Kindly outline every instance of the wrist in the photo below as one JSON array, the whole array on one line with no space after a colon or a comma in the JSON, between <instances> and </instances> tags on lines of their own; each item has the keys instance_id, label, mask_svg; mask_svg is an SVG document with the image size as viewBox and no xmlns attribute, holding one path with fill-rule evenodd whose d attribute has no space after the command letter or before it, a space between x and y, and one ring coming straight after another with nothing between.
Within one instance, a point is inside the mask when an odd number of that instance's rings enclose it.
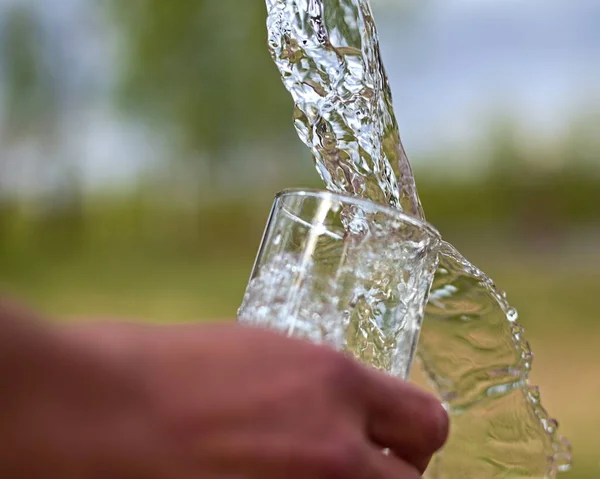
<instances>
[{"instance_id":1,"label":"wrist","mask_svg":"<svg viewBox=\"0 0 600 479\"><path fill-rule=\"evenodd\" d=\"M100 343L89 340L77 333L78 328L70 326L53 326L24 317L0 320L5 326L11 322L12 341L5 341L0 358L0 477L27 477L31 479L46 477L79 478L96 477L88 473L97 469L99 477L110 477L111 467L118 468L129 448L131 457L135 456L135 448L143 444L142 434L144 426L140 413L143 393L125 359Z\"/></svg>"}]
</instances>

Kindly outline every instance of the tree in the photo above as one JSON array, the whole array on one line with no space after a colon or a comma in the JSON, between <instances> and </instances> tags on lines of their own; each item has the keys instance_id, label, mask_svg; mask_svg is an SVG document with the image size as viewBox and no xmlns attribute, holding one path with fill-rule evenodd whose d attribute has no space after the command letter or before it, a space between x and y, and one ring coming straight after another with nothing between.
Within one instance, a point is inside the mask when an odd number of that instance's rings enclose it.
<instances>
[{"instance_id":1,"label":"tree","mask_svg":"<svg viewBox=\"0 0 600 479\"><path fill-rule=\"evenodd\" d=\"M52 63L52 59L47 54L41 21L36 12L26 5L18 5L11 8L3 18L3 23L1 43L2 47L3 86L5 102L5 141L11 142L34 137L40 140L48 140L56 135L60 110L59 73Z\"/></svg>"},{"instance_id":2,"label":"tree","mask_svg":"<svg viewBox=\"0 0 600 479\"><path fill-rule=\"evenodd\" d=\"M158 117L181 139L185 152L195 159L201 154L206 155L213 166L228 156L228 149L245 139L268 136L275 137L279 132L292 130L290 100L269 57L266 42L266 11L262 1L234 0L116 0L110 4L111 11L123 35L124 45L124 64L120 95L122 105L148 119Z\"/></svg>"},{"instance_id":3,"label":"tree","mask_svg":"<svg viewBox=\"0 0 600 479\"><path fill-rule=\"evenodd\" d=\"M0 158L0 179L4 179L10 201L4 212L0 210L0 229L9 231L11 218L20 218L23 214L34 222L27 221L27 228L42 228L41 222L59 213L75 219L75 226L79 227L80 194L76 167L70 154L64 123L65 92L64 85L68 70L62 62L61 53L38 12L29 5L16 4L8 10L2 19L0 34L4 112L2 135L2 150ZM39 229L37 234L29 233L30 238L43 238ZM19 148L25 144L25 153ZM13 184L16 177L18 184Z\"/></svg>"}]
</instances>

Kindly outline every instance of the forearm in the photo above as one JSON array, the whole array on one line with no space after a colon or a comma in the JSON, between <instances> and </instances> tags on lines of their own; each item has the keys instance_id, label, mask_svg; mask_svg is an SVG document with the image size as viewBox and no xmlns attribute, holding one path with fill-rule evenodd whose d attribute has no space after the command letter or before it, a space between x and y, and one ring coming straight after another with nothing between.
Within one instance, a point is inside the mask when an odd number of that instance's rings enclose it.
<instances>
[{"instance_id":1,"label":"forearm","mask_svg":"<svg viewBox=\"0 0 600 479\"><path fill-rule=\"evenodd\" d=\"M57 330L17 307L2 301L0 305L0 475L19 474L27 461L27 448L33 453L39 453L34 442L46 433L41 430L46 428L46 419L42 418L42 411L56 401L51 388L60 386L52 383L58 378L65 362L64 353Z\"/></svg>"},{"instance_id":2,"label":"forearm","mask_svg":"<svg viewBox=\"0 0 600 479\"><path fill-rule=\"evenodd\" d=\"M93 476L82 475L81 471L98 467L102 470L111 462L117 462L123 434L123 426L131 417L134 396L130 378L121 363L105 351L91 347L69 328L52 325L4 303L0 303L0 477L27 477L33 479L38 477L85 478Z\"/></svg>"},{"instance_id":3,"label":"forearm","mask_svg":"<svg viewBox=\"0 0 600 479\"><path fill-rule=\"evenodd\" d=\"M17 410L25 406L35 394L57 374L66 359L58 331L29 313L0 299L0 434L4 428L1 427L14 416Z\"/></svg>"}]
</instances>

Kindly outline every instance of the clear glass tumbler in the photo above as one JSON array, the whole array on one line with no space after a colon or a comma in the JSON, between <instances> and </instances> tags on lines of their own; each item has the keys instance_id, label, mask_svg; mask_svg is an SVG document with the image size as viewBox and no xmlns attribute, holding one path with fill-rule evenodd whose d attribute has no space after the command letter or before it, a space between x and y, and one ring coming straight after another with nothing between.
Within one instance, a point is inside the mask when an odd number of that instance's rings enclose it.
<instances>
[{"instance_id":1,"label":"clear glass tumbler","mask_svg":"<svg viewBox=\"0 0 600 479\"><path fill-rule=\"evenodd\" d=\"M401 378L407 378L414 355L429 291L437 264L440 236L432 226L376 203L323 191L306 191L290 190L277 194L238 318L242 323L276 329L286 334L329 345L338 350L351 354L360 361Z\"/></svg>"}]
</instances>

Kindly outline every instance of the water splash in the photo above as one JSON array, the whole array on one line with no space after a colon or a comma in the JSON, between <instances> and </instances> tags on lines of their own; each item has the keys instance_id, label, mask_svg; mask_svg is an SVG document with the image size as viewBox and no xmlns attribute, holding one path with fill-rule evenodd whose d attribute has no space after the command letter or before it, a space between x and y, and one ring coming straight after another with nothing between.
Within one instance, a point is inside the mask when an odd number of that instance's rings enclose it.
<instances>
[{"instance_id":1,"label":"water splash","mask_svg":"<svg viewBox=\"0 0 600 479\"><path fill-rule=\"evenodd\" d=\"M570 446L566 440L558 435L556 421L550 417L540 402L539 390L528 383L533 357L522 327L518 322L518 314L492 280L467 260L450 244L444 243L440 252L439 265L431 290L419 347L419 358L423 368L448 406L453 418L453 433L444 453L437 459L430 472L430 478L536 478L555 477L558 472L568 470L571 462Z\"/></svg>"},{"instance_id":2,"label":"water splash","mask_svg":"<svg viewBox=\"0 0 600 479\"><path fill-rule=\"evenodd\" d=\"M558 435L556 423L541 406L537 389L527 384L533 356L517 321L517 314L491 280L450 245L446 243L440 255L439 266L432 288L419 348L420 362L453 416L453 435L444 453L438 457L429 474L436 479L535 478L554 477L560 471L568 469L571 460L568 443ZM423 220L424 215L417 193L411 168L401 143L389 86L381 59L375 23L368 0L267 0L269 49L285 83L295 102L294 122L300 138L312 151L317 168L328 189L362 197L398 208Z\"/></svg>"}]
</instances>

